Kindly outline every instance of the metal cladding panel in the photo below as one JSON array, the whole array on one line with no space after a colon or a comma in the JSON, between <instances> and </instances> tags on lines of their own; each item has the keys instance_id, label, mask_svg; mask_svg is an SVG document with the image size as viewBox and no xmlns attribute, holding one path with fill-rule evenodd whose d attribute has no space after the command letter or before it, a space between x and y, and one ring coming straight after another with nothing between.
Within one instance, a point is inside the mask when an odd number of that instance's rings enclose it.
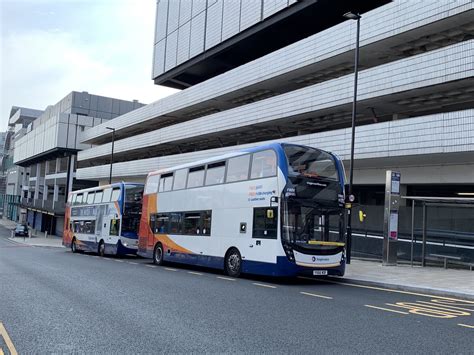
<instances>
[{"instance_id":1,"label":"metal cladding panel","mask_svg":"<svg viewBox=\"0 0 474 355\"><path fill-rule=\"evenodd\" d=\"M205 12L207 4L207 0L192 0L192 15L193 18L202 13Z\"/></svg>"},{"instance_id":2,"label":"metal cladding panel","mask_svg":"<svg viewBox=\"0 0 474 355\"><path fill-rule=\"evenodd\" d=\"M203 52L204 48L205 32L204 34L205 28L205 14L206 13L202 12L192 19L191 23L190 54L189 53L190 58Z\"/></svg>"},{"instance_id":3,"label":"metal cladding panel","mask_svg":"<svg viewBox=\"0 0 474 355\"><path fill-rule=\"evenodd\" d=\"M168 17L168 4L169 0L159 0L157 4L156 16L155 29L155 43L159 42L166 37L167 33Z\"/></svg>"},{"instance_id":4,"label":"metal cladding panel","mask_svg":"<svg viewBox=\"0 0 474 355\"><path fill-rule=\"evenodd\" d=\"M177 58L177 48L178 32L176 29L176 31L168 35L166 42L166 46L165 67L165 71L172 68L176 66Z\"/></svg>"},{"instance_id":5,"label":"metal cladding panel","mask_svg":"<svg viewBox=\"0 0 474 355\"><path fill-rule=\"evenodd\" d=\"M286 0L264 0L263 9L263 18L266 18L287 7L288 5L288 1Z\"/></svg>"},{"instance_id":6,"label":"metal cladding panel","mask_svg":"<svg viewBox=\"0 0 474 355\"><path fill-rule=\"evenodd\" d=\"M353 97L352 87L353 75L351 74L339 78L327 81L238 107L135 136L129 137L115 142L115 149L116 153L175 141L188 139L197 136L203 136L227 130L240 128L295 116L350 104ZM467 59L474 57L474 39L420 55L411 57L362 71L360 75L360 79L358 98L361 101L444 83L471 78L474 74L474 64ZM110 150L110 143L81 152L79 160L93 159L95 157L107 155ZM416 73L416 80L412 79L414 74L408 75L406 73Z\"/></svg>"},{"instance_id":7,"label":"metal cladding panel","mask_svg":"<svg viewBox=\"0 0 474 355\"><path fill-rule=\"evenodd\" d=\"M223 1L219 0L216 2L207 9L207 18L206 31L205 48L206 50L220 43L222 34L222 21Z\"/></svg>"},{"instance_id":8,"label":"metal cladding panel","mask_svg":"<svg viewBox=\"0 0 474 355\"><path fill-rule=\"evenodd\" d=\"M179 21L180 4L180 0L172 0L174 1L169 1L168 10L168 20L167 33L168 35L176 30L177 30Z\"/></svg>"},{"instance_id":9,"label":"metal cladding panel","mask_svg":"<svg viewBox=\"0 0 474 355\"><path fill-rule=\"evenodd\" d=\"M262 19L261 8L261 1L242 1L241 11L240 26L240 32L249 27L250 27L258 22Z\"/></svg>"},{"instance_id":10,"label":"metal cladding panel","mask_svg":"<svg viewBox=\"0 0 474 355\"><path fill-rule=\"evenodd\" d=\"M178 65L189 59L190 37L191 26L191 22L189 21L180 27L178 31L178 40L177 59L177 63Z\"/></svg>"},{"instance_id":11,"label":"metal cladding panel","mask_svg":"<svg viewBox=\"0 0 474 355\"><path fill-rule=\"evenodd\" d=\"M238 33L240 29L240 14L241 0L234 0L232 1L228 1L224 2L223 6L223 13L222 36L222 40L229 38Z\"/></svg>"},{"instance_id":12,"label":"metal cladding panel","mask_svg":"<svg viewBox=\"0 0 474 355\"><path fill-rule=\"evenodd\" d=\"M362 159L388 157L397 157L410 155L467 152L474 152L474 109L442 113L394 121L378 123L356 127L357 139L355 143L355 159ZM175 155L130 161L114 164L114 176L143 176L151 171L163 168L170 167L220 155L230 152L270 143L275 141L265 141L248 144L200 151ZM279 139L278 141L311 146L336 153L342 159L347 161L350 157L351 133L349 128L340 129ZM88 168L78 169L77 174L78 178L82 179L107 177L109 172L109 165L104 165ZM467 181L474 178L474 170L468 166L468 175L463 177Z\"/></svg>"},{"instance_id":13,"label":"metal cladding panel","mask_svg":"<svg viewBox=\"0 0 474 355\"><path fill-rule=\"evenodd\" d=\"M179 25L180 26L190 21L191 20L192 10L192 0L182 0L180 3Z\"/></svg>"},{"instance_id":14,"label":"metal cladding panel","mask_svg":"<svg viewBox=\"0 0 474 355\"><path fill-rule=\"evenodd\" d=\"M99 97L98 103L98 107L97 111L102 112L112 112L112 100L111 98L103 97Z\"/></svg>"},{"instance_id":15,"label":"metal cladding panel","mask_svg":"<svg viewBox=\"0 0 474 355\"><path fill-rule=\"evenodd\" d=\"M164 70L165 56L165 49L166 39L164 39L154 45L154 57L153 70L153 74L155 77L160 74L164 73L165 69Z\"/></svg>"},{"instance_id":16,"label":"metal cladding panel","mask_svg":"<svg viewBox=\"0 0 474 355\"><path fill-rule=\"evenodd\" d=\"M111 123L115 128L120 129L133 126L162 115L170 113L200 102L207 101L230 92L241 90L263 81L271 79L303 67L328 60L341 54L346 53L354 48L355 25L354 21L346 21L340 24L248 63L175 94L159 100L145 107L117 118ZM436 3L428 5L424 2L409 1L405 2L393 2L364 14L364 28L361 32L361 46L373 44L379 41L388 40L393 37L409 31L454 16L463 15L468 11L472 11L473 3L469 0L460 0L456 2ZM190 58L203 51L204 13L192 19ZM83 139L89 140L109 134L104 125L93 130L89 130ZM259 11L248 11L254 2L242 1L242 21L245 16L245 10L254 15Z\"/></svg>"}]
</instances>

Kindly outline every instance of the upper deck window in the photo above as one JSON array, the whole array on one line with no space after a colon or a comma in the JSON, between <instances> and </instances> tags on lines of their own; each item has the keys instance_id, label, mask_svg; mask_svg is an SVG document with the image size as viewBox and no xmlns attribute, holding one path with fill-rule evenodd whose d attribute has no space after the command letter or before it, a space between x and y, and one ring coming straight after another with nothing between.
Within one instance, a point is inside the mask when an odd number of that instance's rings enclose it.
<instances>
[{"instance_id":1,"label":"upper deck window","mask_svg":"<svg viewBox=\"0 0 474 355\"><path fill-rule=\"evenodd\" d=\"M220 184L224 182L225 172L225 161L221 161L223 162L211 163L213 164L208 164L206 176L206 180L205 185L211 185Z\"/></svg>"},{"instance_id":2,"label":"upper deck window","mask_svg":"<svg viewBox=\"0 0 474 355\"><path fill-rule=\"evenodd\" d=\"M205 168L204 166L200 166L198 167L190 168L189 171L187 185L188 188L198 187L203 186L204 180Z\"/></svg>"},{"instance_id":3,"label":"upper deck window","mask_svg":"<svg viewBox=\"0 0 474 355\"><path fill-rule=\"evenodd\" d=\"M249 171L250 156L251 155L248 154L228 159L228 168L227 173L226 182L233 182L247 180Z\"/></svg>"},{"instance_id":4,"label":"upper deck window","mask_svg":"<svg viewBox=\"0 0 474 355\"><path fill-rule=\"evenodd\" d=\"M120 188L113 188L112 192L111 201L114 202L119 200L121 193L121 192Z\"/></svg>"},{"instance_id":5,"label":"upper deck window","mask_svg":"<svg viewBox=\"0 0 474 355\"><path fill-rule=\"evenodd\" d=\"M96 191L95 197L94 199L94 203L101 203L102 201L103 191L101 190L97 191Z\"/></svg>"},{"instance_id":6,"label":"upper deck window","mask_svg":"<svg viewBox=\"0 0 474 355\"><path fill-rule=\"evenodd\" d=\"M174 181L173 190L178 190L183 189L186 187L187 169L180 169L182 170L177 170L175 173L175 177Z\"/></svg>"},{"instance_id":7,"label":"upper deck window","mask_svg":"<svg viewBox=\"0 0 474 355\"><path fill-rule=\"evenodd\" d=\"M104 191L104 193L102 198L102 202L110 202L111 200L112 188L106 188Z\"/></svg>"},{"instance_id":8,"label":"upper deck window","mask_svg":"<svg viewBox=\"0 0 474 355\"><path fill-rule=\"evenodd\" d=\"M268 177L276 175L276 165L277 167L276 153L272 150L264 150L264 151L253 153L252 163L251 176L252 179L257 178L261 178Z\"/></svg>"},{"instance_id":9,"label":"upper deck window","mask_svg":"<svg viewBox=\"0 0 474 355\"><path fill-rule=\"evenodd\" d=\"M91 192L89 192L87 199L87 204L92 204L94 201L95 194L92 190Z\"/></svg>"},{"instance_id":10,"label":"upper deck window","mask_svg":"<svg viewBox=\"0 0 474 355\"><path fill-rule=\"evenodd\" d=\"M311 178L321 178L334 180L338 181L338 175L335 162L332 156L328 153L317 149L290 145L284 145L284 150L288 160L288 168L290 176L300 175Z\"/></svg>"},{"instance_id":11,"label":"upper deck window","mask_svg":"<svg viewBox=\"0 0 474 355\"><path fill-rule=\"evenodd\" d=\"M143 193L147 194L156 193L158 190L158 185L160 177L159 175L153 175L148 177L145 188L145 192Z\"/></svg>"},{"instance_id":12,"label":"upper deck window","mask_svg":"<svg viewBox=\"0 0 474 355\"><path fill-rule=\"evenodd\" d=\"M169 174L165 174L161 175L159 186L159 192L162 192L171 191L173 182L173 173L167 173Z\"/></svg>"}]
</instances>

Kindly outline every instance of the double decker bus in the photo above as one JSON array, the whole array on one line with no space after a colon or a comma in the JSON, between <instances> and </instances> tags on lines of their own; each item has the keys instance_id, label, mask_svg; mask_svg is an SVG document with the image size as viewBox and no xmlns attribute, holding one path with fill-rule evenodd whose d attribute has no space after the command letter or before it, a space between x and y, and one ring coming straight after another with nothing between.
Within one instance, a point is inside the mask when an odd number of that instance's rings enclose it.
<instances>
[{"instance_id":1,"label":"double decker bus","mask_svg":"<svg viewBox=\"0 0 474 355\"><path fill-rule=\"evenodd\" d=\"M65 224L63 236L63 245L69 248L74 252L81 251L96 252L102 256L106 254L120 255L136 253L138 245L138 233L142 208L143 184L121 182L109 185L74 191L69 194L65 214Z\"/></svg>"},{"instance_id":2,"label":"double decker bus","mask_svg":"<svg viewBox=\"0 0 474 355\"><path fill-rule=\"evenodd\" d=\"M276 276L292 276L300 274L321 275L343 275L345 270L345 247L344 170L340 159L332 153L306 146L282 143L275 143L150 173L145 185L139 235L138 255L153 259L154 263L159 265L166 261L191 264L225 270L228 275L238 277L240 272Z\"/></svg>"}]
</instances>

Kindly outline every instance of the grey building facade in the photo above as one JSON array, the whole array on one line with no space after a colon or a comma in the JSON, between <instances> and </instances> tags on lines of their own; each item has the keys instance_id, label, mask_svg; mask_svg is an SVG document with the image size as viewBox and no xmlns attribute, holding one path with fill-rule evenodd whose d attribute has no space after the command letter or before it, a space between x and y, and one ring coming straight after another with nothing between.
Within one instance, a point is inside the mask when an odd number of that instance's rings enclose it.
<instances>
[{"instance_id":1,"label":"grey building facade","mask_svg":"<svg viewBox=\"0 0 474 355\"><path fill-rule=\"evenodd\" d=\"M157 14L152 77L155 83L185 89L177 93L110 121L106 124L116 129L114 179L143 180L149 171L207 157L269 141L285 141L309 145L335 152L348 164L350 153L350 132L356 23L341 17L346 10L361 11L360 65L355 153L355 192L360 203L377 206L383 205L385 170L394 169L402 172L402 193L410 195L455 196L474 192L474 30L474 4L471 0L425 2L417 1L370 2L371 8L356 8L357 2L237 0L233 1L192 1L162 0L157 2ZM83 142L92 146L78 153L78 178L106 182L109 171L110 134L104 125L98 125L82 135Z\"/></svg>"},{"instance_id":2,"label":"grey building facade","mask_svg":"<svg viewBox=\"0 0 474 355\"><path fill-rule=\"evenodd\" d=\"M90 147L90 145L80 143L82 136L86 130L143 106L139 101L128 101L73 91L57 103L48 107L36 118L20 129L21 133L15 140L14 147L13 161L23 178L21 192L20 205L25 212L24 221L36 230L61 236L63 229L66 197L70 191L88 187L95 186L97 182L76 178L77 152Z\"/></svg>"}]
</instances>

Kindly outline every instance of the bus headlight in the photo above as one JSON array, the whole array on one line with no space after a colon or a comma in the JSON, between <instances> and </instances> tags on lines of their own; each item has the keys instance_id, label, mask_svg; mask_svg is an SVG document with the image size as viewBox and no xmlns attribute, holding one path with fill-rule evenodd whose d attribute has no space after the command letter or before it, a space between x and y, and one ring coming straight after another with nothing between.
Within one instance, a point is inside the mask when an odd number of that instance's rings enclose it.
<instances>
[{"instance_id":1,"label":"bus headlight","mask_svg":"<svg viewBox=\"0 0 474 355\"><path fill-rule=\"evenodd\" d=\"M294 262L295 260L294 256L293 251L290 247L284 244L283 246L285 253L287 257L290 261Z\"/></svg>"},{"instance_id":2,"label":"bus headlight","mask_svg":"<svg viewBox=\"0 0 474 355\"><path fill-rule=\"evenodd\" d=\"M126 247L128 246L128 243L124 242L122 242L122 245Z\"/></svg>"}]
</instances>

